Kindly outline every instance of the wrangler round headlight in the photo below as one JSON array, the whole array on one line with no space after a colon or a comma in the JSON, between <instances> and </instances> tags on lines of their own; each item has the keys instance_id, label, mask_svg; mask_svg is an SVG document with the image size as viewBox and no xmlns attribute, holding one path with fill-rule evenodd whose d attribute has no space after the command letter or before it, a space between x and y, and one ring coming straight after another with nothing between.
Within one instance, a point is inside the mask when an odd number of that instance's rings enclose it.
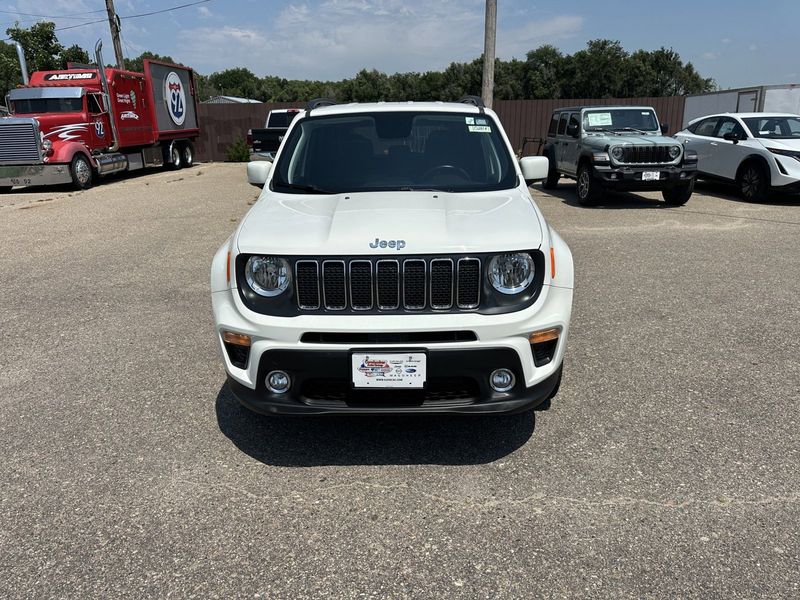
<instances>
[{"instance_id":1,"label":"wrangler round headlight","mask_svg":"<svg viewBox=\"0 0 800 600\"><path fill-rule=\"evenodd\" d=\"M669 154L672 159L677 159L681 152L681 147L679 146L671 146L669 150Z\"/></svg>"},{"instance_id":2,"label":"wrangler round headlight","mask_svg":"<svg viewBox=\"0 0 800 600\"><path fill-rule=\"evenodd\" d=\"M623 148L620 146L616 146L611 149L611 154L614 159L618 161L622 160L624 153Z\"/></svg>"},{"instance_id":3,"label":"wrangler round headlight","mask_svg":"<svg viewBox=\"0 0 800 600\"><path fill-rule=\"evenodd\" d=\"M525 253L516 253L499 255L492 258L489 264L488 271L489 280L494 289L504 294L514 294L524 291L533 281L535 273L535 265L530 255Z\"/></svg>"},{"instance_id":4,"label":"wrangler round headlight","mask_svg":"<svg viewBox=\"0 0 800 600\"><path fill-rule=\"evenodd\" d=\"M291 269L288 261L282 258L267 256L253 256L248 259L245 270L246 281L253 291L262 296L269 297L277 296L284 292L291 284Z\"/></svg>"}]
</instances>

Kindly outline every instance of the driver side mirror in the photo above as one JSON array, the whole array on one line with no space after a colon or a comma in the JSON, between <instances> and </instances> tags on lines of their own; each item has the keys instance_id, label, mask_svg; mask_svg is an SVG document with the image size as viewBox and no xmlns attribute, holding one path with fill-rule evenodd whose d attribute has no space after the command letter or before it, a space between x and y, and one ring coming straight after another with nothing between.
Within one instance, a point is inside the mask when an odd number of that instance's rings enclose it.
<instances>
[{"instance_id":1,"label":"driver side mirror","mask_svg":"<svg viewBox=\"0 0 800 600\"><path fill-rule=\"evenodd\" d=\"M272 166L272 163L268 161L250 161L247 166L247 174L248 182L252 185L261 188L263 188L265 184Z\"/></svg>"},{"instance_id":2,"label":"driver side mirror","mask_svg":"<svg viewBox=\"0 0 800 600\"><path fill-rule=\"evenodd\" d=\"M546 180L549 168L549 158L541 156L529 156L527 157L522 157L519 161L520 166L524 180L529 185L536 181Z\"/></svg>"},{"instance_id":3,"label":"driver side mirror","mask_svg":"<svg viewBox=\"0 0 800 600\"><path fill-rule=\"evenodd\" d=\"M665 135L669 132L669 124L665 123L661 123L660 128L661 133Z\"/></svg>"},{"instance_id":4,"label":"driver side mirror","mask_svg":"<svg viewBox=\"0 0 800 600\"><path fill-rule=\"evenodd\" d=\"M723 135L723 139L728 140L726 141L731 141L735 144L739 144L738 143L742 138L739 133L733 132L729 132Z\"/></svg>"},{"instance_id":5,"label":"driver side mirror","mask_svg":"<svg viewBox=\"0 0 800 600\"><path fill-rule=\"evenodd\" d=\"M567 135L571 137L576 138L579 136L579 128L577 124L569 124L566 131Z\"/></svg>"}]
</instances>

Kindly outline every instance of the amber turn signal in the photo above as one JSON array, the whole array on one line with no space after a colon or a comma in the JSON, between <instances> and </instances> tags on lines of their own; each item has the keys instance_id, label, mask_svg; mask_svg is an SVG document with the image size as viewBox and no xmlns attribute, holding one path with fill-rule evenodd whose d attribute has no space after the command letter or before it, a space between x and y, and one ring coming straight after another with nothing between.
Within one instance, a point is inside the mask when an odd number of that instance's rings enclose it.
<instances>
[{"instance_id":1,"label":"amber turn signal","mask_svg":"<svg viewBox=\"0 0 800 600\"><path fill-rule=\"evenodd\" d=\"M251 338L249 335L241 334L227 331L223 331L223 340L224 342L239 346L244 346L248 347L251 346Z\"/></svg>"},{"instance_id":2,"label":"amber turn signal","mask_svg":"<svg viewBox=\"0 0 800 600\"><path fill-rule=\"evenodd\" d=\"M555 328L552 328L535 332L529 335L529 340L531 344L538 344L550 341L556 340L560 337L561 330L560 326Z\"/></svg>"}]
</instances>

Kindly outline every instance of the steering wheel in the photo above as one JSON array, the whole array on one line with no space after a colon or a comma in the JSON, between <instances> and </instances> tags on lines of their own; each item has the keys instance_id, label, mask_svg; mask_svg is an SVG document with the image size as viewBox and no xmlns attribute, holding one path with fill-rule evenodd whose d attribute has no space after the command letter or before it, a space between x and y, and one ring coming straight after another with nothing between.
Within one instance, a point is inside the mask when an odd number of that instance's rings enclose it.
<instances>
[{"instance_id":1,"label":"steering wheel","mask_svg":"<svg viewBox=\"0 0 800 600\"><path fill-rule=\"evenodd\" d=\"M452 172L455 174L468 181L472 181L470 175L462 168L448 164L444 164L432 168L425 172L422 177L427 178L435 174L442 173Z\"/></svg>"}]
</instances>

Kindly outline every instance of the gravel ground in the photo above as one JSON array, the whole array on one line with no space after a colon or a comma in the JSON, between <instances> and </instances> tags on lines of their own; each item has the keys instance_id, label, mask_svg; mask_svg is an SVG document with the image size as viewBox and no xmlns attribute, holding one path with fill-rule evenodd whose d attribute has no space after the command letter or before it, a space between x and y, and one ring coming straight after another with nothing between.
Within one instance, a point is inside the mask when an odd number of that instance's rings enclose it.
<instances>
[{"instance_id":1,"label":"gravel ground","mask_svg":"<svg viewBox=\"0 0 800 600\"><path fill-rule=\"evenodd\" d=\"M739 203L727 188L701 186L685 208L662 208L655 194L618 196L604 208L586 209L574 205L574 185L565 182L554 195L535 190L542 210L571 246L576 260L576 296L563 385L550 410L513 417L431 418L268 419L239 408L226 387L212 332L208 279L210 259L258 194L245 181L243 165L210 164L183 171L114 179L89 191L41 190L0 196L0 598L286 598L437 597L460 598L787 598L800 596L800 443L798 405L800 397L800 201L781 197L761 206Z\"/></svg>"}]
</instances>

